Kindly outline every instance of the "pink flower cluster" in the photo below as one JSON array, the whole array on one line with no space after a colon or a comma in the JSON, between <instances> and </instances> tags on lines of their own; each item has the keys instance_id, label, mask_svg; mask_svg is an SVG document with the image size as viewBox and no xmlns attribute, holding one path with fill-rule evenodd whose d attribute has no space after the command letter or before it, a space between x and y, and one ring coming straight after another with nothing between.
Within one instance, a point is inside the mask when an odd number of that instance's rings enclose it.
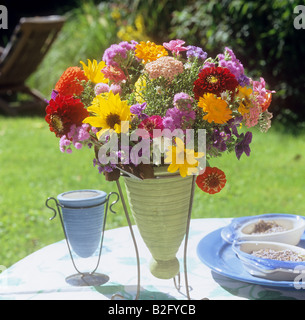
<instances>
[{"instance_id":1,"label":"pink flower cluster","mask_svg":"<svg viewBox=\"0 0 305 320\"><path fill-rule=\"evenodd\" d=\"M102 93L106 93L110 91L112 91L114 95L119 94L121 94L122 90L120 85L118 84L113 84L109 86L108 84L102 83L97 83L94 89L95 90L95 94L98 95Z\"/></svg>"},{"instance_id":2,"label":"pink flower cluster","mask_svg":"<svg viewBox=\"0 0 305 320\"><path fill-rule=\"evenodd\" d=\"M262 112L266 112L271 102L271 97L272 97L271 93L275 93L275 91L271 91L266 89L265 85L265 81L261 76L260 81L255 81L251 80L253 88L253 100L252 98L253 107L251 107L249 113L244 114L243 117L245 121L245 125L248 127L253 127L258 124L261 117ZM272 116L268 111L265 117L265 121L266 124L263 130L267 130L271 124L270 120Z\"/></svg>"},{"instance_id":3,"label":"pink flower cluster","mask_svg":"<svg viewBox=\"0 0 305 320\"><path fill-rule=\"evenodd\" d=\"M263 106L263 110L261 111L265 111L269 106L271 102L271 93L275 93L275 91L267 90L265 86L265 80L261 76L260 81L252 81L253 86L253 90L257 104Z\"/></svg>"},{"instance_id":4,"label":"pink flower cluster","mask_svg":"<svg viewBox=\"0 0 305 320\"><path fill-rule=\"evenodd\" d=\"M67 134L62 136L59 143L61 152L63 152L72 153L71 144L73 144L76 149L81 149L83 145L83 143L90 138L90 135L89 130L92 129L89 124L82 124L81 126L77 126L73 124L70 129L70 130Z\"/></svg>"},{"instance_id":5,"label":"pink flower cluster","mask_svg":"<svg viewBox=\"0 0 305 320\"><path fill-rule=\"evenodd\" d=\"M172 81L176 75L183 72L184 71L182 62L178 60L173 57L167 56L165 56L146 64L145 69L148 73L151 79L155 79L161 76L162 76L166 79Z\"/></svg>"}]
</instances>

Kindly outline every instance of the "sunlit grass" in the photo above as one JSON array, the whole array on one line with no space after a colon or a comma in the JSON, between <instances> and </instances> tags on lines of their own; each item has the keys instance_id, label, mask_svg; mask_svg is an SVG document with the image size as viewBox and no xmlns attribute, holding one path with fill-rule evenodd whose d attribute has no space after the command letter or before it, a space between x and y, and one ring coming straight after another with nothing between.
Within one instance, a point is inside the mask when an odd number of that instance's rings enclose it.
<instances>
[{"instance_id":1,"label":"sunlit grass","mask_svg":"<svg viewBox=\"0 0 305 320\"><path fill-rule=\"evenodd\" d=\"M0 264L8 266L34 251L50 243L63 239L63 235L59 218L49 222L52 212L45 207L45 202L48 197L53 196L65 191L89 188L104 190L108 193L117 190L114 182L106 182L104 178L92 164L93 156L93 151L88 149L76 150L71 154L64 154L59 151L57 138L49 130L43 118L10 118L0 117L0 239L1 243L0 258ZM244 154L238 162L234 154L225 155L221 158L215 159L211 165L221 168L226 174L228 182L226 186L219 194L209 195L196 188L192 218L230 217L252 215L272 212L285 213L305 214L304 190L305 186L305 142L304 135L296 136L279 132L273 127L267 134L255 132L251 146L251 155L248 159ZM127 225L121 202L116 207L117 215L109 214L106 229Z\"/></svg>"}]
</instances>

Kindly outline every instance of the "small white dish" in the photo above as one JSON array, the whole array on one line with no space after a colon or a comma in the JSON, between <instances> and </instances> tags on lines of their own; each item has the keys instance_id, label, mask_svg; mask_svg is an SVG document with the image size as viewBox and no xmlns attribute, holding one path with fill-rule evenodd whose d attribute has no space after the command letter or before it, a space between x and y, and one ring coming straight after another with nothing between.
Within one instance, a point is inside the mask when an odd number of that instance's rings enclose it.
<instances>
[{"instance_id":1,"label":"small white dish","mask_svg":"<svg viewBox=\"0 0 305 320\"><path fill-rule=\"evenodd\" d=\"M305 249L300 247L282 243L263 241L233 241L232 249L243 264L246 270L253 276L264 278L275 281L295 281L296 283L301 280L305 281L305 261L283 261L259 257L252 254L255 251L262 249L270 249L276 251L290 250L300 255L305 257Z\"/></svg>"},{"instance_id":2,"label":"small white dish","mask_svg":"<svg viewBox=\"0 0 305 320\"><path fill-rule=\"evenodd\" d=\"M226 242L231 243L238 240L251 241L267 241L284 243L292 245L296 245L298 244L305 229L305 219L302 217L297 215L281 214L267 214L255 216L244 217L233 219L231 223L226 227L223 228L221 234L222 237ZM269 222L273 222L277 224L285 229L285 231L280 231L268 233L253 233L253 232L259 221Z\"/></svg>"}]
</instances>

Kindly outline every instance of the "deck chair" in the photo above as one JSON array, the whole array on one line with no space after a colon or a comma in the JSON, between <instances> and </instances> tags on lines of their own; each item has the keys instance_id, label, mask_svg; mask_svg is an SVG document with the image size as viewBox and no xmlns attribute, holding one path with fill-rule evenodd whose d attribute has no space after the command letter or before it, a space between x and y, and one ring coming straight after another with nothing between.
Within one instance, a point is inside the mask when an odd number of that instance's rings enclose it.
<instances>
[{"instance_id":1,"label":"deck chair","mask_svg":"<svg viewBox=\"0 0 305 320\"><path fill-rule=\"evenodd\" d=\"M15 107L2 97L20 92L24 93L34 98L36 105L45 106L46 104L44 97L37 90L29 88L25 83L31 74L36 70L53 43L62 27L65 22L65 18L60 16L48 16L44 17L21 18L19 25L15 29L10 41L0 54L0 109L9 115L16 115L18 109L25 107L21 103L20 107Z\"/></svg>"}]
</instances>

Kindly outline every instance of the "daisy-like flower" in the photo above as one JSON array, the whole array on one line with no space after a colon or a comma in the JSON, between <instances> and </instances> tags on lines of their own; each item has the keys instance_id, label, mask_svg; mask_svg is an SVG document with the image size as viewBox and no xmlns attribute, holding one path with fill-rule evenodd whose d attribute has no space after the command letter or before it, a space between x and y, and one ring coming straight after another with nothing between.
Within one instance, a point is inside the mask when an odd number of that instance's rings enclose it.
<instances>
[{"instance_id":1,"label":"daisy-like flower","mask_svg":"<svg viewBox=\"0 0 305 320\"><path fill-rule=\"evenodd\" d=\"M122 125L122 121L126 122L131 120L132 115L129 107L126 101L121 101L119 94L115 95L110 91L107 97L100 95L96 96L92 102L92 105L87 108L88 111L94 115L90 116L83 120L83 123L89 123L91 126L102 129L96 133L98 138L107 130L113 130L117 133L125 132L129 129Z\"/></svg>"},{"instance_id":2,"label":"daisy-like flower","mask_svg":"<svg viewBox=\"0 0 305 320\"><path fill-rule=\"evenodd\" d=\"M69 132L72 125L81 126L83 119L89 115L83 104L80 99L76 99L71 96L65 96L58 94L55 99L51 99L48 106L46 108L46 113L45 120L49 125L50 131L54 132L57 137L61 137Z\"/></svg>"},{"instance_id":3,"label":"daisy-like flower","mask_svg":"<svg viewBox=\"0 0 305 320\"><path fill-rule=\"evenodd\" d=\"M194 86L193 90L195 97L197 100L201 97L206 93L213 93L220 97L222 92L229 91L234 93L238 85L238 82L235 76L230 71L228 68L216 67L209 67L202 69L198 76L198 79L194 81Z\"/></svg>"},{"instance_id":4,"label":"daisy-like flower","mask_svg":"<svg viewBox=\"0 0 305 320\"><path fill-rule=\"evenodd\" d=\"M88 66L82 61L79 62L82 64L83 68L85 74L89 80L96 84L99 83L106 83L109 81L105 77L101 70L106 66L104 61L99 62L99 63L94 59L92 63L91 60L88 59Z\"/></svg>"},{"instance_id":5,"label":"daisy-like flower","mask_svg":"<svg viewBox=\"0 0 305 320\"><path fill-rule=\"evenodd\" d=\"M147 41L148 42L141 41L140 43L135 46L135 56L143 60L143 63L145 63L157 60L157 59L168 55L167 51L162 45L158 45L153 42Z\"/></svg>"},{"instance_id":6,"label":"daisy-like flower","mask_svg":"<svg viewBox=\"0 0 305 320\"><path fill-rule=\"evenodd\" d=\"M196 183L199 188L205 192L210 194L214 194L219 192L222 190L226 183L226 177L223 171L219 169L216 167L206 167L206 168L203 174L198 175L196 179Z\"/></svg>"},{"instance_id":7,"label":"daisy-like flower","mask_svg":"<svg viewBox=\"0 0 305 320\"><path fill-rule=\"evenodd\" d=\"M221 124L225 123L232 118L232 113L228 106L227 102L223 100L219 97L217 97L213 94L210 93L204 94L204 96L199 98L198 107L202 108L204 112L208 113L202 118L210 123L215 122L213 123Z\"/></svg>"},{"instance_id":8,"label":"daisy-like flower","mask_svg":"<svg viewBox=\"0 0 305 320\"><path fill-rule=\"evenodd\" d=\"M63 73L58 81L55 86L55 90L60 94L62 95L71 96L75 95L78 96L82 93L84 89L80 82L83 80L88 81L88 79L84 72L81 68L77 67L68 67Z\"/></svg>"},{"instance_id":9,"label":"daisy-like flower","mask_svg":"<svg viewBox=\"0 0 305 320\"><path fill-rule=\"evenodd\" d=\"M198 169L199 163L197 159L202 157L205 155L202 153L195 153L194 150L184 148L184 142L179 138L175 138L175 146L170 146L168 151L166 153L165 163L170 163L170 164L167 170L172 173L173 173L179 170L181 176L184 177L194 174L198 173Z\"/></svg>"}]
</instances>

